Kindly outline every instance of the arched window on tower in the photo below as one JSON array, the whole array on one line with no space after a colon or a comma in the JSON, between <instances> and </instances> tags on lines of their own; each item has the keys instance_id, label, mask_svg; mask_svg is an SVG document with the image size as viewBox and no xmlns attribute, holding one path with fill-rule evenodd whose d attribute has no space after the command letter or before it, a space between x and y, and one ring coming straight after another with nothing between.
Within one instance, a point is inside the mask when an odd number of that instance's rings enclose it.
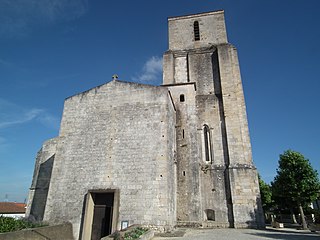
<instances>
[{"instance_id":1,"label":"arched window on tower","mask_svg":"<svg viewBox=\"0 0 320 240\"><path fill-rule=\"evenodd\" d=\"M200 36L199 23L200 22L196 21L194 23L194 39L195 41L199 41L200 40Z\"/></svg>"},{"instance_id":2,"label":"arched window on tower","mask_svg":"<svg viewBox=\"0 0 320 240\"><path fill-rule=\"evenodd\" d=\"M212 162L211 144L210 128L206 125L206 123L203 127L204 144L204 151L205 157L205 161L208 163Z\"/></svg>"}]
</instances>

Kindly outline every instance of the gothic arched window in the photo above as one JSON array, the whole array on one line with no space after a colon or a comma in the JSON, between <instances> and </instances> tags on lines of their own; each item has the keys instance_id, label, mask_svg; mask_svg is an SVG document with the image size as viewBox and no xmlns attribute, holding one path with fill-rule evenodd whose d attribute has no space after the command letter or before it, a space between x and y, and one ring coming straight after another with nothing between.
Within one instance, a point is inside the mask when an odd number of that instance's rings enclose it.
<instances>
[{"instance_id":1,"label":"gothic arched window","mask_svg":"<svg viewBox=\"0 0 320 240\"><path fill-rule=\"evenodd\" d=\"M200 22L196 21L194 23L194 39L195 41L199 41L200 40L200 36L199 23Z\"/></svg>"},{"instance_id":2,"label":"gothic arched window","mask_svg":"<svg viewBox=\"0 0 320 240\"><path fill-rule=\"evenodd\" d=\"M211 141L210 130L208 126L208 125L205 124L203 127L204 144L205 161L207 162L211 162L212 161L211 148Z\"/></svg>"}]
</instances>

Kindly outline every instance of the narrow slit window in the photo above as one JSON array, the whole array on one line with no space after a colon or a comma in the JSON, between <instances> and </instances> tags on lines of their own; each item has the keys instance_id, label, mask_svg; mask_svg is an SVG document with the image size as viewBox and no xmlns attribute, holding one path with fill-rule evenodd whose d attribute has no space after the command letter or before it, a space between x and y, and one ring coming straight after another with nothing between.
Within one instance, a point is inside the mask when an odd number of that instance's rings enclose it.
<instances>
[{"instance_id":1,"label":"narrow slit window","mask_svg":"<svg viewBox=\"0 0 320 240\"><path fill-rule=\"evenodd\" d=\"M204 125L203 128L204 141L205 159L206 162L211 162L211 143L210 130L208 126L209 125Z\"/></svg>"},{"instance_id":2,"label":"narrow slit window","mask_svg":"<svg viewBox=\"0 0 320 240\"><path fill-rule=\"evenodd\" d=\"M195 41L199 41L200 39L200 34L199 23L200 22L196 21L194 23L194 39Z\"/></svg>"},{"instance_id":3,"label":"narrow slit window","mask_svg":"<svg viewBox=\"0 0 320 240\"><path fill-rule=\"evenodd\" d=\"M184 94L181 94L180 97L180 102L184 102L185 101L185 97Z\"/></svg>"}]
</instances>

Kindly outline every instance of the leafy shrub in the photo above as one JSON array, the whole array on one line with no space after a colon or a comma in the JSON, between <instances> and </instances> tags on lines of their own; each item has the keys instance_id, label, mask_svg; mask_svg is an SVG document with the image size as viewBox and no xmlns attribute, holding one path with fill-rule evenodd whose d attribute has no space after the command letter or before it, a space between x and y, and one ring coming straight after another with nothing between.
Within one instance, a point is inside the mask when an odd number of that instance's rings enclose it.
<instances>
[{"instance_id":1,"label":"leafy shrub","mask_svg":"<svg viewBox=\"0 0 320 240\"><path fill-rule=\"evenodd\" d=\"M136 228L131 231L125 233L124 238L126 240L132 240L137 239L146 232L149 230L146 228L138 227Z\"/></svg>"},{"instance_id":2,"label":"leafy shrub","mask_svg":"<svg viewBox=\"0 0 320 240\"><path fill-rule=\"evenodd\" d=\"M43 226L42 224L37 223L33 223L24 219L15 219L11 217L0 216L0 233L16 231L23 229L29 228L33 228Z\"/></svg>"}]
</instances>

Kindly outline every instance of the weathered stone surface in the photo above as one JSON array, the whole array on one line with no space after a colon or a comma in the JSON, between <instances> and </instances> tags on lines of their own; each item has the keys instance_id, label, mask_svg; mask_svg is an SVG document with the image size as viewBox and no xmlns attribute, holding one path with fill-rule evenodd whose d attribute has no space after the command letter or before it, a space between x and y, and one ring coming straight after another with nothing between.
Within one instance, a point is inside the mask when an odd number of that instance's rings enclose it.
<instances>
[{"instance_id":1,"label":"weathered stone surface","mask_svg":"<svg viewBox=\"0 0 320 240\"><path fill-rule=\"evenodd\" d=\"M74 96L66 100L61 126L60 136L61 140L57 147L54 170L53 170L46 208L43 220L59 222L69 220L74 224L75 233L79 232L80 224L79 217L82 213L84 196L91 189L120 189L119 218L118 226L122 220L127 220L132 224L145 224L166 226L174 224L175 194L175 179L173 157L174 132L171 128L175 125L175 117L172 103L165 88L113 81L98 88L93 89L83 94Z\"/></svg>"},{"instance_id":2,"label":"weathered stone surface","mask_svg":"<svg viewBox=\"0 0 320 240\"><path fill-rule=\"evenodd\" d=\"M45 142L40 150L37 155L34 173L32 182L29 193L28 202L28 207L26 212L26 216L31 216L30 218L33 220L39 221L43 220L43 217L46 204L47 198L51 177L51 173L52 171L58 138L54 138L49 140Z\"/></svg>"},{"instance_id":3,"label":"weathered stone surface","mask_svg":"<svg viewBox=\"0 0 320 240\"><path fill-rule=\"evenodd\" d=\"M0 233L0 240L41 240L45 239L56 240L74 240L72 230L72 224L68 223L64 223L59 225L42 227L29 229L25 229L20 231L4 233Z\"/></svg>"},{"instance_id":4,"label":"weathered stone surface","mask_svg":"<svg viewBox=\"0 0 320 240\"><path fill-rule=\"evenodd\" d=\"M185 16L179 17L171 17L168 19L169 31L169 49L171 50L192 49L202 47L206 47L214 45L218 45L223 43L227 43L227 37L223 11L218 11L214 12L211 12ZM194 41L194 34L193 27L196 20L199 24L200 36L200 41Z\"/></svg>"}]
</instances>

